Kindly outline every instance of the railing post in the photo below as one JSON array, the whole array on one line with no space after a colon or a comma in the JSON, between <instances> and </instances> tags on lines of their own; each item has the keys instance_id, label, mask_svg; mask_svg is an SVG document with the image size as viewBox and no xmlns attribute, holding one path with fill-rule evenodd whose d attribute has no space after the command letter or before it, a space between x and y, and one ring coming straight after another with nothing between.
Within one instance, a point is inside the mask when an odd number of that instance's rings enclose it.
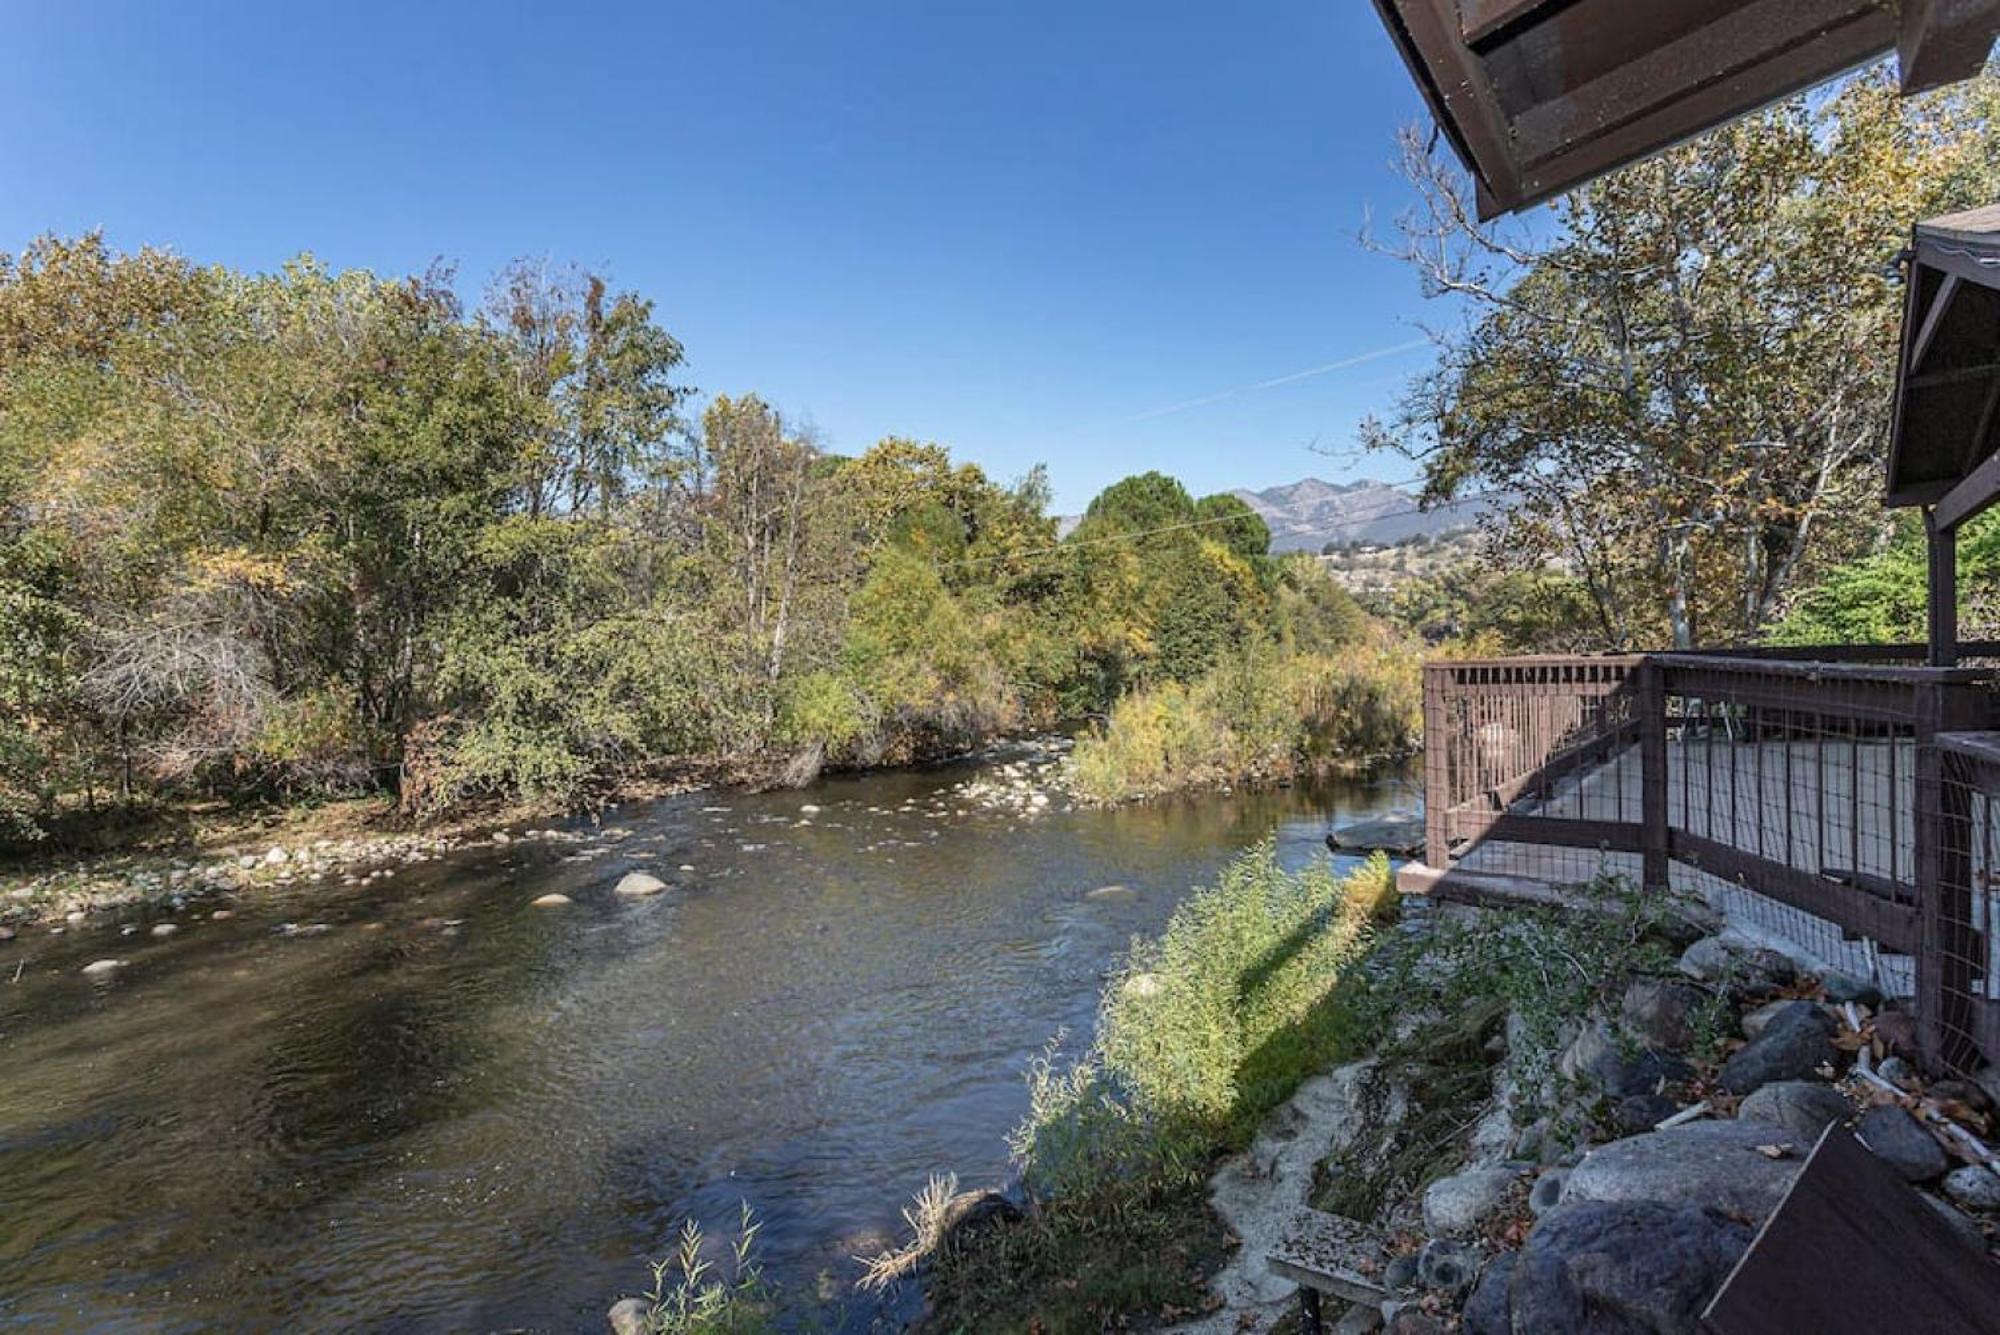
<instances>
[{"instance_id":1,"label":"railing post","mask_svg":"<svg viewBox=\"0 0 2000 1335\"><path fill-rule=\"evenodd\" d=\"M1916 978L1919 1042L1924 1060L1934 1071L1969 1071L1976 1062L1971 1020L1976 940L1972 917L1971 857L1963 835L1970 825L1970 802L1963 786L1945 784L1943 753L1935 742L1939 733L1977 725L1980 699L1963 685L1930 680L1916 686L1913 860L1920 915Z\"/></svg>"},{"instance_id":2,"label":"railing post","mask_svg":"<svg viewBox=\"0 0 2000 1335\"><path fill-rule=\"evenodd\" d=\"M1448 749L1451 744L1447 731L1446 707L1443 688L1445 668L1438 663L1425 663L1422 668L1423 684L1424 767L1425 781L1425 864L1436 872L1448 870L1449 851L1445 820L1450 801L1448 794Z\"/></svg>"},{"instance_id":3,"label":"railing post","mask_svg":"<svg viewBox=\"0 0 2000 1335\"><path fill-rule=\"evenodd\" d=\"M1665 891L1669 884L1668 784L1665 670L1657 660L1647 656L1637 668L1639 692L1642 883L1648 891Z\"/></svg>"}]
</instances>

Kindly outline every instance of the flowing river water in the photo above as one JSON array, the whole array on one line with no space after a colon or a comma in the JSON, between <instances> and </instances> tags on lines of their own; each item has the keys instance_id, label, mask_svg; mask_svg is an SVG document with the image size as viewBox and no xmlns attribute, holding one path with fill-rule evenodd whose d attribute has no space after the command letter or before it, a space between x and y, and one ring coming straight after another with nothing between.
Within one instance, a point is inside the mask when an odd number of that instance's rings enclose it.
<instances>
[{"instance_id":1,"label":"flowing river water","mask_svg":"<svg viewBox=\"0 0 2000 1335\"><path fill-rule=\"evenodd\" d=\"M1061 1030L1087 1035L1106 969L1241 849L1274 834L1287 864L1323 857L1329 824L1409 808L1414 794L1397 777L1105 810L983 806L964 790L1003 761L1047 760L1034 749L962 764L831 779L806 792L686 796L616 811L579 843L529 839L468 849L364 885L247 896L224 923L191 904L171 938L120 934L140 916L0 944L0 1329L598 1329L613 1298L642 1292L685 1217L727 1234L745 1201L763 1222L760 1259L798 1322L861 1329L908 1313L908 1293L885 1308L852 1292L856 1255L894 1240L901 1206L932 1172L955 1171L966 1186L1005 1183L1005 1133L1026 1110L1024 1067ZM659 873L671 889L649 900L620 901L611 886L633 868ZM129 964L108 986L81 977L80 965L113 954ZM552 890L573 897L567 909L529 905Z\"/></svg>"}]
</instances>

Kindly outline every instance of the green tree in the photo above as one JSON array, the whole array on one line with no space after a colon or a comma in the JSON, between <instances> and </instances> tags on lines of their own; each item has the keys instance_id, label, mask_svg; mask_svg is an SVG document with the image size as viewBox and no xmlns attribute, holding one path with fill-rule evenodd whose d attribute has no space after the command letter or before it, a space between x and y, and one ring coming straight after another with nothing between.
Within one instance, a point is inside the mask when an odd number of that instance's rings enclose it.
<instances>
[{"instance_id":1,"label":"green tree","mask_svg":"<svg viewBox=\"0 0 2000 1335\"><path fill-rule=\"evenodd\" d=\"M1875 500L1901 301L1888 270L1914 219L1991 199L2000 185L2000 156L1992 127L2000 80L1984 78L1905 102L1880 68L1815 98L1798 97L1601 179L1558 203L1553 225L1537 237L1475 223L1465 180L1407 136L1404 162L1423 202L1404 222L1398 252L1418 269L1428 294L1461 302L1471 317L1462 331L1441 337L1437 368L1415 382L1395 419L1369 424L1367 440L1422 460L1429 500L1485 491L1507 501L1505 543L1518 555L1559 560L1580 580L1596 614L1598 643L1616 647L1723 642L1756 635L1797 580L1867 545L1879 520Z\"/></svg>"}]
</instances>

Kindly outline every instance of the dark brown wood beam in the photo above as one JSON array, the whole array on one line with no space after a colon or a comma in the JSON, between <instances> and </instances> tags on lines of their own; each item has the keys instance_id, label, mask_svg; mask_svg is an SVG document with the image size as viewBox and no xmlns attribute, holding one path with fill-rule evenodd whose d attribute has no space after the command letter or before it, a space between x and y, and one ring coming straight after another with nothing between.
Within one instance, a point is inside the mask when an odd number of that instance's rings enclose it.
<instances>
[{"instance_id":1,"label":"dark brown wood beam","mask_svg":"<svg viewBox=\"0 0 2000 1335\"><path fill-rule=\"evenodd\" d=\"M1893 34L1892 21L1873 0L1848 0L1835 4L1802 4L1797 0L1756 0L1565 95L1527 109L1513 124L1521 163L1536 164L1665 109L1684 132L1697 130L1733 114L1742 97L1732 81L1780 58L1797 72L1796 83L1808 85L1888 44ZM1707 96L1709 90L1726 90L1718 99ZM1826 49L1823 59L1814 57L1815 47Z\"/></svg>"},{"instance_id":2,"label":"dark brown wood beam","mask_svg":"<svg viewBox=\"0 0 2000 1335\"><path fill-rule=\"evenodd\" d=\"M1953 484L1950 479L1919 484L1911 484L1887 493L1882 504L1889 508L1901 508L1934 504L1949 492Z\"/></svg>"},{"instance_id":3,"label":"dark brown wood beam","mask_svg":"<svg viewBox=\"0 0 2000 1335\"><path fill-rule=\"evenodd\" d=\"M1962 282L1957 274L1946 274L1926 313L1912 346L1907 373L1912 374L1918 371Z\"/></svg>"},{"instance_id":4,"label":"dark brown wood beam","mask_svg":"<svg viewBox=\"0 0 2000 1335\"><path fill-rule=\"evenodd\" d=\"M1539 161L1524 161L1518 168L1520 187L1507 206L1517 208L1544 201L1595 176L1644 157L1667 145L1693 136L1739 114L1746 103L1760 104L1807 88L1879 54L1893 40L1893 21L1882 11L1870 8L1801 51L1789 54L1783 61L1786 78L1776 86L1762 65L1750 66L1591 138L1583 138Z\"/></svg>"},{"instance_id":5,"label":"dark brown wood beam","mask_svg":"<svg viewBox=\"0 0 2000 1335\"><path fill-rule=\"evenodd\" d=\"M1436 122L1447 131L1478 180L1477 209L1483 220L1514 204L1520 190L1504 116L1496 101L1482 61L1464 44L1456 0L1375 0L1376 8L1391 29L1408 39L1397 42Z\"/></svg>"},{"instance_id":6,"label":"dark brown wood beam","mask_svg":"<svg viewBox=\"0 0 2000 1335\"><path fill-rule=\"evenodd\" d=\"M1897 47L1901 87L1905 95L1928 90L1976 75L1985 63L2000 32L2000 0L1903 0Z\"/></svg>"},{"instance_id":7,"label":"dark brown wood beam","mask_svg":"<svg viewBox=\"0 0 2000 1335\"><path fill-rule=\"evenodd\" d=\"M1461 34L1466 45L1476 47L1490 37L1538 11L1552 8L1557 0L1459 0Z\"/></svg>"},{"instance_id":8,"label":"dark brown wood beam","mask_svg":"<svg viewBox=\"0 0 2000 1335\"><path fill-rule=\"evenodd\" d=\"M1910 387L1918 389L1958 384L2000 374L2000 362L1990 361L1967 366L1934 371L1920 375L1912 375L1908 381Z\"/></svg>"},{"instance_id":9,"label":"dark brown wood beam","mask_svg":"<svg viewBox=\"0 0 2000 1335\"><path fill-rule=\"evenodd\" d=\"M1930 667L1939 668L1956 667L1958 659L1956 548L1956 526L1941 522L1939 508L1925 511L1927 547L1927 619Z\"/></svg>"},{"instance_id":10,"label":"dark brown wood beam","mask_svg":"<svg viewBox=\"0 0 2000 1335\"><path fill-rule=\"evenodd\" d=\"M2000 498L2000 452L1987 458L1954 486L1928 513L1939 527L1954 530Z\"/></svg>"}]
</instances>

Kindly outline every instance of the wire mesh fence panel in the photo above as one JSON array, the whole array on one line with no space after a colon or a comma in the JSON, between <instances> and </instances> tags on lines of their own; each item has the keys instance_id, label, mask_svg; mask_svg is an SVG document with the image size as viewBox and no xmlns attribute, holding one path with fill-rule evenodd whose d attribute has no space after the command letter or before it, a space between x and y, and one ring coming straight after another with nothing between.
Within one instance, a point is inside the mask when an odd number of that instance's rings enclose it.
<instances>
[{"instance_id":1,"label":"wire mesh fence panel","mask_svg":"<svg viewBox=\"0 0 2000 1335\"><path fill-rule=\"evenodd\" d=\"M1439 867L1475 847L1505 846L1486 855L1522 875L1557 876L1571 874L1578 860L1556 850L1618 848L1635 844L1633 831L1621 828L1636 819L1637 779L1621 759L1636 747L1638 719L1632 681L1637 657L1553 657L1460 661L1425 665L1427 857Z\"/></svg>"},{"instance_id":2,"label":"wire mesh fence panel","mask_svg":"<svg viewBox=\"0 0 2000 1335\"><path fill-rule=\"evenodd\" d=\"M2000 733L1976 732L1944 736L1939 743L1940 912L1930 916L1926 956L1933 955L1944 983L1929 1037L1939 1065L1956 1074L1972 1074L1984 1063L2000 1064L2000 970L1990 946L2000 928L2000 895L1995 894L1996 854L1995 803L2000 800Z\"/></svg>"},{"instance_id":3,"label":"wire mesh fence panel","mask_svg":"<svg viewBox=\"0 0 2000 1335\"><path fill-rule=\"evenodd\" d=\"M1668 655L1475 661L1426 665L1426 856L1433 868L1574 884L1607 873L1702 893L1738 926L1791 946L1827 967L1874 977L1888 992L1915 1000L1924 1055L1935 1066L1969 1070L2000 1051L2000 980L1986 945L1994 930L1992 803L2000 793L2000 745L1988 754L1955 742L1992 722L1997 675L1993 669L1924 669L1879 662L1797 662L1777 656Z\"/></svg>"}]
</instances>

